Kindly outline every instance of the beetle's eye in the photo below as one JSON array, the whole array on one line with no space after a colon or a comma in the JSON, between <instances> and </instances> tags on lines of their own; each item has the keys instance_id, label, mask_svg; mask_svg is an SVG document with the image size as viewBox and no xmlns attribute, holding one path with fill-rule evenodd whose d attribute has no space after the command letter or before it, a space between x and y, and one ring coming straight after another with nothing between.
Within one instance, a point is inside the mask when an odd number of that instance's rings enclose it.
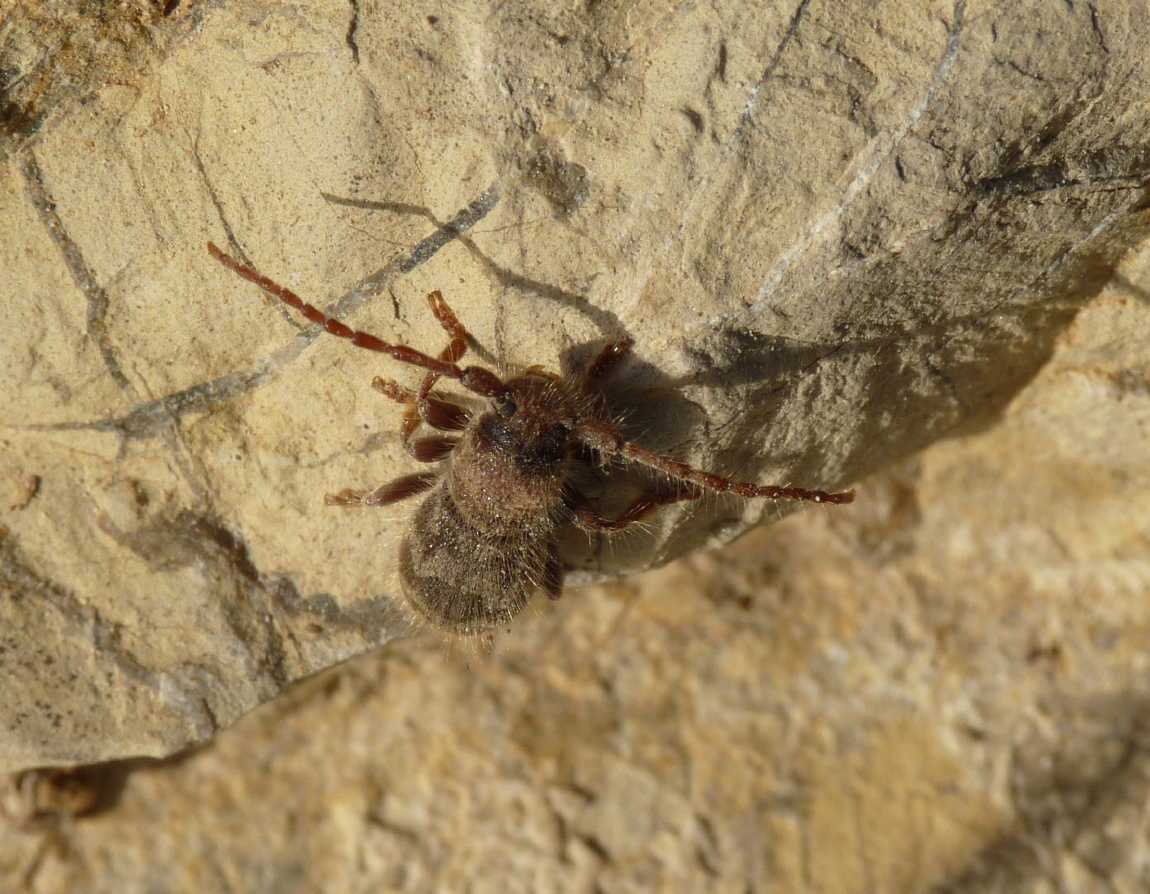
<instances>
[{"instance_id":1,"label":"beetle's eye","mask_svg":"<svg viewBox=\"0 0 1150 894\"><path fill-rule=\"evenodd\" d=\"M510 396L506 393L499 396L495 399L497 412L504 417L512 417L518 410L518 406Z\"/></svg>"}]
</instances>

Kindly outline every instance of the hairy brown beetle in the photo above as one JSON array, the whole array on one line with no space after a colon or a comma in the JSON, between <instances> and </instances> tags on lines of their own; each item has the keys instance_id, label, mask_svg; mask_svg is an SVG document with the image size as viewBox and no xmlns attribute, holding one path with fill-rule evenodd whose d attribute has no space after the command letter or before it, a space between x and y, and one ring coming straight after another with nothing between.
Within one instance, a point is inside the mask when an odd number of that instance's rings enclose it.
<instances>
[{"instance_id":1,"label":"hairy brown beetle","mask_svg":"<svg viewBox=\"0 0 1150 894\"><path fill-rule=\"evenodd\" d=\"M375 378L373 387L406 407L401 424L402 441L416 460L434 465L434 470L401 477L372 490L346 490L325 499L330 506L383 506L429 491L413 517L400 545L399 570L403 593L413 609L430 623L453 633L476 634L509 621L522 611L535 591L542 589L553 599L560 597L565 573L555 540L562 525L573 524L589 530L622 530L659 505L700 498L704 492L731 493L743 497L842 504L852 502L854 494L740 482L693 467L624 439L611 418L601 391L602 382L633 347L630 338L608 344L581 374L568 380L536 366L505 379L483 367L458 365L468 349L468 333L437 290L427 297L432 311L450 338L438 357L352 329L208 242L208 250L222 264L294 308L335 336L427 371L418 391L389 380ZM678 487L673 493L645 492L615 518L602 517L572 483L570 471L578 452L590 450L603 461L621 460L639 464L671 479ZM470 410L433 391L440 378L453 380L488 404L482 412ZM441 433L430 437L413 437L422 423Z\"/></svg>"}]
</instances>

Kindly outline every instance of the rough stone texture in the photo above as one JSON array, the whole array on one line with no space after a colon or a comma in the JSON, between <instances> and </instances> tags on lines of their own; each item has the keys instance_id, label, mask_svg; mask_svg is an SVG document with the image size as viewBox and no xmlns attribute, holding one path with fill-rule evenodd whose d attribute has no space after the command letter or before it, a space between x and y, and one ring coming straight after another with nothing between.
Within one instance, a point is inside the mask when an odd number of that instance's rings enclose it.
<instances>
[{"instance_id":1,"label":"rough stone texture","mask_svg":"<svg viewBox=\"0 0 1150 894\"><path fill-rule=\"evenodd\" d=\"M1100 891L1135 894L1150 890L1150 833L1145 820L1150 788L1150 472L1150 243L1059 337L1051 360L990 431L941 443L866 482L865 498L840 513L804 512L715 553L701 554L623 583L580 591L550 611L524 619L491 657L477 657L428 639L404 641L309 681L178 762L107 767L104 813L0 839L0 871L40 892L377 892L819 892L823 894L1042 894Z\"/></svg>"},{"instance_id":2,"label":"rough stone texture","mask_svg":"<svg viewBox=\"0 0 1150 894\"><path fill-rule=\"evenodd\" d=\"M91 99L108 84L128 86L157 61L172 44L190 31L191 21L180 16L165 22L178 5L170 0L119 0L114 4L97 0L5 0L0 13L0 152L28 145L54 113Z\"/></svg>"},{"instance_id":3,"label":"rough stone texture","mask_svg":"<svg viewBox=\"0 0 1150 894\"><path fill-rule=\"evenodd\" d=\"M322 493L381 482L411 468L395 438L395 410L367 386L389 364L310 329L210 260L203 247L210 237L359 327L434 350L443 339L420 296L440 287L475 334L477 358L569 368L605 339L632 334L640 348L617 398L652 445L754 480L843 487L941 438L985 426L1048 359L1053 342L1145 227L1150 24L1136 4L861 3L553 4L188 3L167 20L144 20L140 3L108 7L151 29L107 70L76 72L123 22L79 29L62 3L38 17L22 5L4 21L5 125L0 245L0 378L2 382L0 611L0 765L10 768L169 753L201 740L298 679L404 632L391 572L403 511L340 514L322 507ZM585 579L649 567L782 514L780 507L708 501L660 516L646 534L569 549ZM51 15L88 47L53 53ZM1025 481L992 494L1018 506L1031 494ZM879 511L880 492L869 487L862 513Z\"/></svg>"}]
</instances>

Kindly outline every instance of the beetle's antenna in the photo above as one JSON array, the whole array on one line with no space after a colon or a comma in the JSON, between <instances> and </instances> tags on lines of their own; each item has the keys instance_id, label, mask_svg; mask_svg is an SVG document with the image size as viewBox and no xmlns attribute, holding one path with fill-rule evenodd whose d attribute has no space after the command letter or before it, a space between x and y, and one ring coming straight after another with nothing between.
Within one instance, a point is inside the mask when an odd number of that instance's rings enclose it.
<instances>
[{"instance_id":1,"label":"beetle's antenna","mask_svg":"<svg viewBox=\"0 0 1150 894\"><path fill-rule=\"evenodd\" d=\"M854 499L854 491L834 492L782 486L762 485L734 480L698 469L625 440L611 426L600 423L585 423L576 428L573 435L578 441L606 456L625 458L654 470L674 479L717 493L732 493L745 498L763 498L778 500L839 504L851 503Z\"/></svg>"},{"instance_id":2,"label":"beetle's antenna","mask_svg":"<svg viewBox=\"0 0 1150 894\"><path fill-rule=\"evenodd\" d=\"M485 397L498 397L507 392L502 380L489 370L475 366L462 368L453 362L436 358L405 345L389 343L370 334L354 329L324 313L313 305L304 301L296 294L222 251L213 242L207 242L207 248L214 258L226 267L297 310L310 321L321 326L330 334L349 340L358 347L386 354L401 362L421 367L434 375L459 381L465 388Z\"/></svg>"}]
</instances>

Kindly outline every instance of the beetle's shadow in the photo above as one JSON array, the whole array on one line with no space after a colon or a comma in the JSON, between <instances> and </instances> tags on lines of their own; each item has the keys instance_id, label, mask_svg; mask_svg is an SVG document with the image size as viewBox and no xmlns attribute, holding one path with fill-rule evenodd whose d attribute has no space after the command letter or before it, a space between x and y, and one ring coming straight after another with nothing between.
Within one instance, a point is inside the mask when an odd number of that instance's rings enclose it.
<instances>
[{"instance_id":1,"label":"beetle's shadow","mask_svg":"<svg viewBox=\"0 0 1150 894\"><path fill-rule=\"evenodd\" d=\"M623 435L649 448L688 461L694 441L707 444L708 472L747 481L836 491L937 441L977 433L998 419L1007 405L1049 360L1057 337L1114 272L1111 264L1089 257L1067 275L1057 300L995 307L933 322L859 328L835 342L796 341L742 329L717 330L687 347L693 371L676 378L636 356L620 366L603 388L612 410L621 414ZM700 547L729 541L756 521L781 517L798 507L793 503L748 504L733 497L708 494L698 501L652 512L648 529L594 537L579 550L572 538L565 539L563 556L570 566L603 577L653 565ZM595 482L607 516L627 505L627 496L658 477L635 469L615 469ZM564 357L564 373L583 368L601 343L575 348ZM684 389L706 403L688 399Z\"/></svg>"}]
</instances>

